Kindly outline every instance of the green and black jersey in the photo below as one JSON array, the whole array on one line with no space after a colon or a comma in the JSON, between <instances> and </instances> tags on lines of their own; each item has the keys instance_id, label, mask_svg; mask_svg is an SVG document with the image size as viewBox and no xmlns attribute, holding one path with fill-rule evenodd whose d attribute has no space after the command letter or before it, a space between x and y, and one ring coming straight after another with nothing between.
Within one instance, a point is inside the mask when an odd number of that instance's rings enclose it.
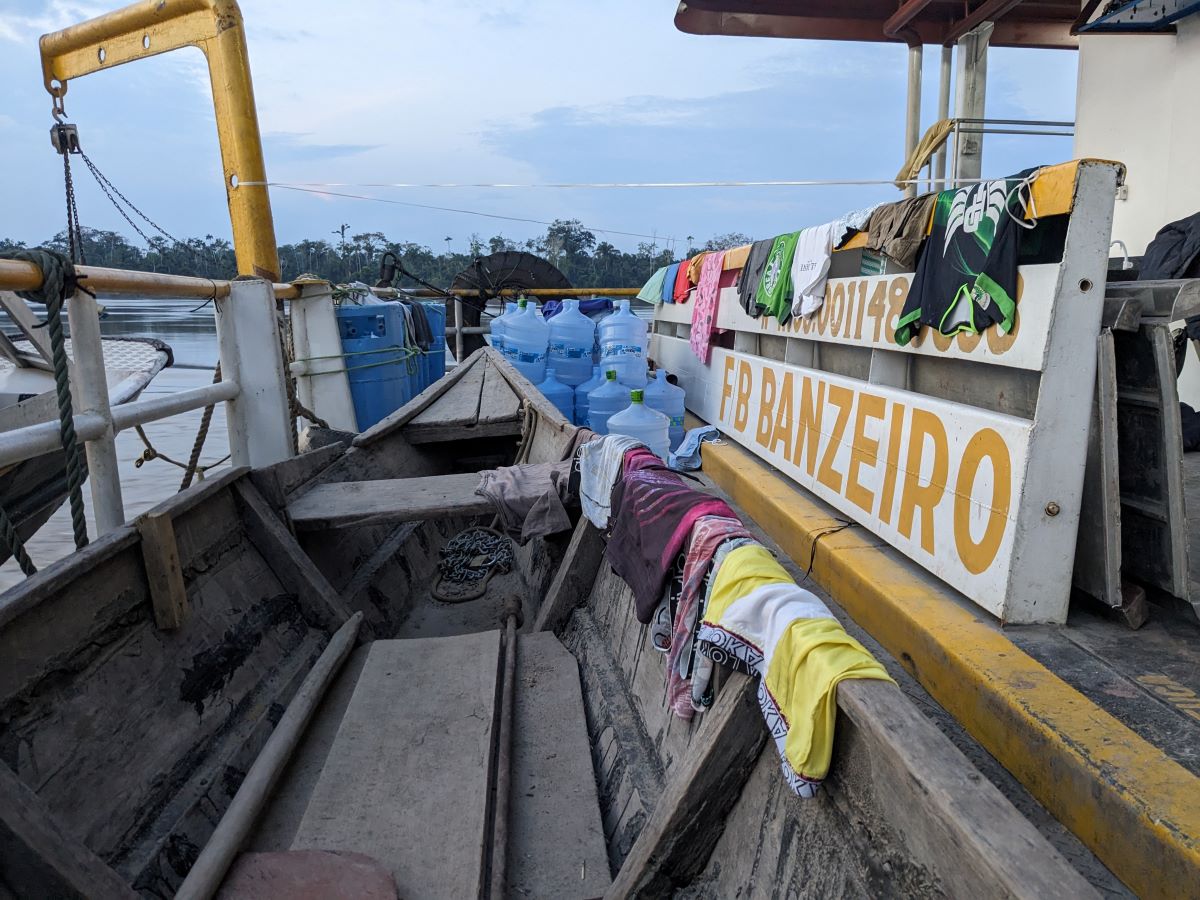
<instances>
[{"instance_id":1,"label":"green and black jersey","mask_svg":"<svg viewBox=\"0 0 1200 900\"><path fill-rule=\"evenodd\" d=\"M994 324L1006 333L1012 329L1016 310L1017 266L1021 226L1017 220L1023 215L1021 194L1029 189L1022 183L1028 173L1022 173L1009 179L987 182L939 193L934 206L932 230L923 243L913 281L895 333L896 343L904 347L919 331L922 325L930 325L946 336L963 332L978 333Z\"/></svg>"}]
</instances>

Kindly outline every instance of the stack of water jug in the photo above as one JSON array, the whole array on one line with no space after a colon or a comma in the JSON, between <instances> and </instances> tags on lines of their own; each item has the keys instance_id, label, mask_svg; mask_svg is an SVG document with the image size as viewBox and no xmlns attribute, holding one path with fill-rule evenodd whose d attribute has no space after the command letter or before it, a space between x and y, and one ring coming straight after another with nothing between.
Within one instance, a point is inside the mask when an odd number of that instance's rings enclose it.
<instances>
[{"instance_id":1,"label":"stack of water jug","mask_svg":"<svg viewBox=\"0 0 1200 900\"><path fill-rule=\"evenodd\" d=\"M666 381L666 371L657 369L655 379L647 383L647 323L629 311L629 300L621 300L618 309L597 324L580 312L578 300L564 300L562 311L547 322L538 312L535 303L524 300L506 304L505 312L491 322L492 343L568 420L602 434L625 434L641 440L663 460L683 439L684 390Z\"/></svg>"}]
</instances>

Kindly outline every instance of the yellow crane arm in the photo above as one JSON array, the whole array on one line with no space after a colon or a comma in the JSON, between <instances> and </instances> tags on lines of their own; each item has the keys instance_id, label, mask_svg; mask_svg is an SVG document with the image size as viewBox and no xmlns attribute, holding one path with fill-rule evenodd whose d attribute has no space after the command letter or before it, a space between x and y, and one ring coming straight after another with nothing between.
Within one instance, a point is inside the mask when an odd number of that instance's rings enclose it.
<instances>
[{"instance_id":1,"label":"yellow crane arm","mask_svg":"<svg viewBox=\"0 0 1200 900\"><path fill-rule=\"evenodd\" d=\"M204 54L208 64L228 204L239 273L279 281L279 264L258 121L241 12L235 0L144 0L40 38L40 48L44 80L59 112L70 79L187 46L198 47Z\"/></svg>"}]
</instances>

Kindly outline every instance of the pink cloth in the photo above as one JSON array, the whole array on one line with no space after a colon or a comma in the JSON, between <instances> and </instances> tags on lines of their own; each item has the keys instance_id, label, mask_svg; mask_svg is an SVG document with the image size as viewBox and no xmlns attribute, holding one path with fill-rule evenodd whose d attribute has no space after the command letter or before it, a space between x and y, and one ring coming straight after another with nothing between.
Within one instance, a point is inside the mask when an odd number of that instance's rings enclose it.
<instances>
[{"instance_id":1,"label":"pink cloth","mask_svg":"<svg viewBox=\"0 0 1200 900\"><path fill-rule=\"evenodd\" d=\"M753 537L738 519L721 516L706 516L694 522L684 564L682 589L677 602L668 657L667 680L668 700L676 716L689 721L694 713L691 697L690 677L685 677L685 671L691 651L693 636L697 621L705 577L718 548L727 540Z\"/></svg>"},{"instance_id":2,"label":"pink cloth","mask_svg":"<svg viewBox=\"0 0 1200 900\"><path fill-rule=\"evenodd\" d=\"M643 447L638 447L624 453L622 474L626 475L649 468L663 468L663 461L651 451Z\"/></svg>"},{"instance_id":3,"label":"pink cloth","mask_svg":"<svg viewBox=\"0 0 1200 900\"><path fill-rule=\"evenodd\" d=\"M713 515L736 519L736 514L723 500L686 486L680 476L660 463L656 466L625 473L615 487L612 498L613 524L605 555L613 569L632 588L638 621L646 625L651 621L674 561L686 543L696 520Z\"/></svg>"},{"instance_id":4,"label":"pink cloth","mask_svg":"<svg viewBox=\"0 0 1200 900\"><path fill-rule=\"evenodd\" d=\"M710 341L716 319L719 296L719 283L723 269L724 252L713 252L704 257L702 264L693 306L690 339L691 348L701 363L708 364L710 355Z\"/></svg>"}]
</instances>

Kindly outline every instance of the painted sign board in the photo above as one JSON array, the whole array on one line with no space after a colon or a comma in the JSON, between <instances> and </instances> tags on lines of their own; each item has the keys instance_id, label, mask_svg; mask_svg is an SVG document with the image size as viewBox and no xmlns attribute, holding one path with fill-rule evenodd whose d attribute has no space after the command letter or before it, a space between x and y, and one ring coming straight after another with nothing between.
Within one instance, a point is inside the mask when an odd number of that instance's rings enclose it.
<instances>
[{"instance_id":1,"label":"painted sign board","mask_svg":"<svg viewBox=\"0 0 1200 900\"><path fill-rule=\"evenodd\" d=\"M811 340L874 349L900 351L894 336L897 321L911 287L912 274L886 275L831 279L827 286L825 303L813 317L796 317L783 326L772 316L752 317L740 306L736 287L722 289L715 326L720 329ZM978 335L964 333L952 338L924 329L903 351L923 356L973 360L1013 368L1040 371L1044 366L1051 316L1051 302L1060 267L1056 263L1021 267L1018 283L1018 313L1013 331L1005 335L995 328ZM662 321L690 324L692 304L661 304L655 316ZM1021 303L1026 296L1035 298L1035 302Z\"/></svg>"},{"instance_id":2,"label":"painted sign board","mask_svg":"<svg viewBox=\"0 0 1200 900\"><path fill-rule=\"evenodd\" d=\"M684 377L694 411L804 487L901 549L904 553L996 615L1002 615L1015 528L1015 514L1031 422L895 389L722 349L714 349L707 379L692 353L686 340L661 339L657 352L661 362Z\"/></svg>"},{"instance_id":3,"label":"painted sign board","mask_svg":"<svg viewBox=\"0 0 1200 900\"><path fill-rule=\"evenodd\" d=\"M1060 262L1020 267L1016 327L1007 335L995 330L949 338L927 330L903 348L894 342L895 324L913 280L907 273L830 279L820 314L781 325L772 318L752 318L740 307L736 289L722 290L714 327L735 333L732 348L714 347L707 366L696 358L687 339L693 304L658 304L651 356L681 379L688 408L851 519L864 526L1005 623L1064 622L1067 614L1091 412L1118 164L1082 160L1075 169L1073 200ZM822 369L821 345L853 346L870 352L870 368L862 380ZM1033 391L1028 419L998 413L1014 384ZM952 391L936 375L937 360L969 360L973 366L941 370L954 383ZM744 335L772 336L786 343L749 340Z\"/></svg>"}]
</instances>

